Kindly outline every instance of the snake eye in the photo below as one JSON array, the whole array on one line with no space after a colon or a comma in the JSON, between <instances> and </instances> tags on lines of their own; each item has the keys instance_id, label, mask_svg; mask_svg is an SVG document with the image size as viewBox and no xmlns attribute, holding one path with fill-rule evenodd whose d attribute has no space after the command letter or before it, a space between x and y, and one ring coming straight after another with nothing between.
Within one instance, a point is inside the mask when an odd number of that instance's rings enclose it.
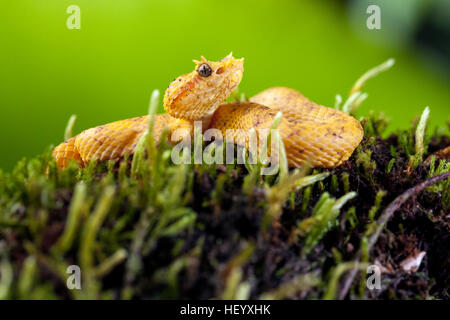
<instances>
[{"instance_id":1,"label":"snake eye","mask_svg":"<svg viewBox=\"0 0 450 320\"><path fill-rule=\"evenodd\" d=\"M201 64L197 70L198 74L202 77L209 77L211 75L212 71L211 67L208 64L204 63L202 64Z\"/></svg>"}]
</instances>

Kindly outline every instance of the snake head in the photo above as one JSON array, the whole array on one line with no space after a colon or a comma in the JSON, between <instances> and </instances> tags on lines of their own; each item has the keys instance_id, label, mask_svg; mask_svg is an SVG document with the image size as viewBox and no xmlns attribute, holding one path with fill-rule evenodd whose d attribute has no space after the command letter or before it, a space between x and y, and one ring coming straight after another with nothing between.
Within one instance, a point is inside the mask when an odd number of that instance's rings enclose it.
<instances>
[{"instance_id":1,"label":"snake head","mask_svg":"<svg viewBox=\"0 0 450 320\"><path fill-rule=\"evenodd\" d=\"M196 65L195 70L188 74L183 75L177 78L170 84L165 93L164 100L164 108L172 117L190 120L200 120L209 118L221 103L225 101L231 93L239 84L242 78L243 72L243 65L244 59L236 59L230 54L218 62L209 61L202 56L200 61L194 60Z\"/></svg>"}]
</instances>

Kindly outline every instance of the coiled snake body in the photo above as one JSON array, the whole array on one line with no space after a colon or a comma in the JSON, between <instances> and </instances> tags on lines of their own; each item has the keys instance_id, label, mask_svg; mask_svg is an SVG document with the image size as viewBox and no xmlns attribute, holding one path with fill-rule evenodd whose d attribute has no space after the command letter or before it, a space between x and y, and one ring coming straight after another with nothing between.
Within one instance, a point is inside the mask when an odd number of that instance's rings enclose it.
<instances>
[{"instance_id":1,"label":"coiled snake body","mask_svg":"<svg viewBox=\"0 0 450 320\"><path fill-rule=\"evenodd\" d=\"M362 139L363 131L359 122L349 115L338 110L322 106L310 101L300 93L292 89L281 87L276 87L265 90L253 97L247 102L223 103L240 82L243 74L243 59L235 59L231 54L217 62L208 61L202 57L201 61L194 60L196 67L193 72L179 77L170 84L164 95L164 107L167 113L155 116L154 135L157 142L163 130L167 126L171 132L178 130L187 135L193 135L193 121L202 121L203 129L215 128L223 132L224 136L227 129L243 129L234 131L235 143L248 147L249 141L243 133L253 128L257 130L269 128L276 113L280 111L284 115L278 128L285 147L289 167L299 167L306 163L314 167L336 167L349 158ZM100 161L121 159L125 154L133 154L137 143L147 129L148 115L114 122L87 130L57 146L53 151L53 155L60 169L66 167L70 161L75 160L82 166L94 158Z\"/></svg>"}]
</instances>

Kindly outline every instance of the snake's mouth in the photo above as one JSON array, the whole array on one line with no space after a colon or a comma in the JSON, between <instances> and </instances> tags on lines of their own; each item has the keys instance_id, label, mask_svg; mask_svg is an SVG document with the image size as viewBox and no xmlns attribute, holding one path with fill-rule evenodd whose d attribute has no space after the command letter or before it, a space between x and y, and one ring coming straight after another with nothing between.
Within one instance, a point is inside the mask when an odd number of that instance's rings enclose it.
<instances>
[{"instance_id":1,"label":"snake's mouth","mask_svg":"<svg viewBox=\"0 0 450 320\"><path fill-rule=\"evenodd\" d=\"M235 59L232 63L232 67L234 71L234 79L237 83L235 84L238 85L239 84L242 78L244 70L243 65L244 60L243 58L241 59Z\"/></svg>"}]
</instances>

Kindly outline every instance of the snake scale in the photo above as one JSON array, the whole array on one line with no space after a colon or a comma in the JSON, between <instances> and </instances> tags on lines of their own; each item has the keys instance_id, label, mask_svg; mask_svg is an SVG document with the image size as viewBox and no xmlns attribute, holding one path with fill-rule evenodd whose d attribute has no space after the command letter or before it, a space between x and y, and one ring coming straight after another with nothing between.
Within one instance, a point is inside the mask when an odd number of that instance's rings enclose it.
<instances>
[{"instance_id":1,"label":"snake scale","mask_svg":"<svg viewBox=\"0 0 450 320\"><path fill-rule=\"evenodd\" d=\"M235 59L231 54L217 62L209 61L202 57L200 61L194 60L196 66L193 72L177 77L168 87L164 96L164 108L167 113L155 116L154 135L157 142L164 128L168 128L170 132L178 131L193 136L194 121L202 121L203 129L214 128L224 132L228 129L237 129L234 134L235 143L248 147L249 141L243 133L253 128L257 130L270 128L275 115L281 111L283 116L278 129L284 144L289 167L299 167L306 163L314 167L336 167L348 159L363 138L363 130L359 122L349 115L338 110L319 105L309 100L296 90L283 87L275 87L263 91L244 102L223 103L242 80L244 59ZM59 168L64 168L74 159L81 167L93 159L100 161L121 159L125 154L133 154L137 144L147 128L148 115L114 122L86 130L57 146L52 153Z\"/></svg>"}]
</instances>

